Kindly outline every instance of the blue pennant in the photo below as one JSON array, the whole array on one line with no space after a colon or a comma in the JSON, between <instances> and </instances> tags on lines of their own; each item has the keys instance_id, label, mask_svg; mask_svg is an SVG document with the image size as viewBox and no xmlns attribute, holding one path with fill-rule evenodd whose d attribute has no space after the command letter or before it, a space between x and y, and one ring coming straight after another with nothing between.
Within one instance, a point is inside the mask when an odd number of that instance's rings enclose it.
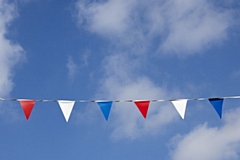
<instances>
[{"instance_id":1,"label":"blue pennant","mask_svg":"<svg viewBox=\"0 0 240 160\"><path fill-rule=\"evenodd\" d=\"M222 116L222 109L223 99L221 98L210 98L209 100L212 105L218 114L221 119Z\"/></svg>"},{"instance_id":2,"label":"blue pennant","mask_svg":"<svg viewBox=\"0 0 240 160\"><path fill-rule=\"evenodd\" d=\"M109 102L97 102L106 120L108 120L109 115L111 108L113 102L111 101L107 101Z\"/></svg>"}]
</instances>

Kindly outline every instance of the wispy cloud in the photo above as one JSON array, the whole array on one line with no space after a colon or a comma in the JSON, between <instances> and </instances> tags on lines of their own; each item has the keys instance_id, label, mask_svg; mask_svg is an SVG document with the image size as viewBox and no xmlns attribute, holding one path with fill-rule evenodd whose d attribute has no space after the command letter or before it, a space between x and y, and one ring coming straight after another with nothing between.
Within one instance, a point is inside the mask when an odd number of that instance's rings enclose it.
<instances>
[{"instance_id":1,"label":"wispy cloud","mask_svg":"<svg viewBox=\"0 0 240 160\"><path fill-rule=\"evenodd\" d=\"M82 65L80 66L84 67L88 67L89 63L89 59L91 55L91 51L90 50L86 50L81 56Z\"/></svg>"},{"instance_id":2,"label":"wispy cloud","mask_svg":"<svg viewBox=\"0 0 240 160\"><path fill-rule=\"evenodd\" d=\"M146 55L158 52L168 54L188 55L197 53L204 50L212 45L227 39L228 31L234 24L233 20L234 14L231 9L216 6L211 2L205 0L201 1L163 0L158 1L154 0L147 1L127 0L110 0L108 1L78 1L77 5L78 13L78 24L91 32L108 39L111 44L109 48L111 55L107 55L102 62L102 76L99 82L101 86L97 94L100 98L123 99L152 99L167 98L169 94L173 97L182 92L170 92L162 86L156 85L150 77L144 76L144 73L139 73L142 69L142 62L149 58ZM177 113L173 107L161 107L156 104L151 104L151 112L145 122L133 104L124 104L116 104L111 113L110 118L113 124L112 138L127 138L134 139L142 135L156 133L168 124L173 122L178 118ZM111 116L116 118L111 119Z\"/></svg>"},{"instance_id":3,"label":"wispy cloud","mask_svg":"<svg viewBox=\"0 0 240 160\"><path fill-rule=\"evenodd\" d=\"M12 90L13 84L12 80L13 76L13 69L23 56L23 50L21 46L12 42L12 41L6 38L6 34L8 33L8 27L12 21L17 15L17 13L16 8L14 4L11 4L4 0L0 0L0 66L1 70L0 85L0 96L7 96L10 92Z\"/></svg>"},{"instance_id":4,"label":"wispy cloud","mask_svg":"<svg viewBox=\"0 0 240 160\"><path fill-rule=\"evenodd\" d=\"M197 1L189 0L185 1L179 0L173 0L167 1L163 0L159 1L153 0L141 2L134 0L125 0L121 1L115 0L110 0L108 1L94 2L90 3L90 2L85 3L81 1L77 4L78 10L78 21L81 26L83 25L90 31L111 39L118 43L130 46L138 51L146 50L158 41L158 46L156 50L159 52L183 54L191 54L202 51L210 46L226 39L228 35L228 29L234 25L234 12L230 9L214 5L214 3L205 0L201 1Z\"/></svg>"},{"instance_id":5,"label":"wispy cloud","mask_svg":"<svg viewBox=\"0 0 240 160\"><path fill-rule=\"evenodd\" d=\"M77 72L78 66L77 65L73 60L71 56L68 56L67 62L66 66L68 70L68 77L70 81L73 81L75 76Z\"/></svg>"},{"instance_id":6,"label":"wispy cloud","mask_svg":"<svg viewBox=\"0 0 240 160\"><path fill-rule=\"evenodd\" d=\"M173 143L175 147L172 153L172 160L193 160L191 159L199 160L216 160L239 159L240 137L240 131L239 127L240 119L239 115L240 113L240 109L236 109L226 114L224 119L225 121L223 126L218 128L219 127L210 127L206 124L198 126L189 133L187 135L175 137Z\"/></svg>"},{"instance_id":7,"label":"wispy cloud","mask_svg":"<svg viewBox=\"0 0 240 160\"><path fill-rule=\"evenodd\" d=\"M103 63L105 64L105 77L100 84L101 87L98 93L101 97L103 95L109 98L114 99L135 99L140 100L166 98L168 95L168 91L161 87L154 84L149 78L145 76L140 76L133 73L137 67L138 69L139 61L132 61L127 57L117 54L119 55L113 55L106 58ZM110 117L113 129L112 136L114 139L125 138L133 139L149 134L155 134L164 127L168 124L174 122L178 118L177 113L174 109L173 106L169 106L165 104L159 104L153 103L151 104L147 120L144 120L134 103L115 103Z\"/></svg>"}]
</instances>

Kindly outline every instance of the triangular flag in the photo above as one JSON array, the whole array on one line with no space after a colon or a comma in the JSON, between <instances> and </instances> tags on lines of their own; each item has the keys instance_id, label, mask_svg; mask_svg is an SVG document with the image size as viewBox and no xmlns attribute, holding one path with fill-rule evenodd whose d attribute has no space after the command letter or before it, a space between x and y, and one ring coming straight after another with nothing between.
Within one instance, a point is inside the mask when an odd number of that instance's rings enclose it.
<instances>
[{"instance_id":1,"label":"triangular flag","mask_svg":"<svg viewBox=\"0 0 240 160\"><path fill-rule=\"evenodd\" d=\"M19 100L21 106L25 115L26 119L28 120L32 111L33 108L36 101L34 100Z\"/></svg>"},{"instance_id":2,"label":"triangular flag","mask_svg":"<svg viewBox=\"0 0 240 160\"><path fill-rule=\"evenodd\" d=\"M109 115L111 108L113 102L111 101L107 101L109 102L97 102L106 120L108 120Z\"/></svg>"},{"instance_id":3,"label":"triangular flag","mask_svg":"<svg viewBox=\"0 0 240 160\"><path fill-rule=\"evenodd\" d=\"M65 118L66 122L68 122L70 116L75 103L75 101L68 101L58 100L59 105Z\"/></svg>"},{"instance_id":4,"label":"triangular flag","mask_svg":"<svg viewBox=\"0 0 240 160\"><path fill-rule=\"evenodd\" d=\"M148 100L146 101L134 101L135 105L136 105L143 116L145 118L146 118L149 106L150 101Z\"/></svg>"},{"instance_id":5,"label":"triangular flag","mask_svg":"<svg viewBox=\"0 0 240 160\"><path fill-rule=\"evenodd\" d=\"M218 114L221 119L222 116L222 109L223 99L221 98L209 98L209 101L212 105Z\"/></svg>"},{"instance_id":6,"label":"triangular flag","mask_svg":"<svg viewBox=\"0 0 240 160\"><path fill-rule=\"evenodd\" d=\"M188 100L187 99L183 99L181 100L177 100L171 101L174 106L178 112L182 119L184 119L186 108Z\"/></svg>"}]
</instances>

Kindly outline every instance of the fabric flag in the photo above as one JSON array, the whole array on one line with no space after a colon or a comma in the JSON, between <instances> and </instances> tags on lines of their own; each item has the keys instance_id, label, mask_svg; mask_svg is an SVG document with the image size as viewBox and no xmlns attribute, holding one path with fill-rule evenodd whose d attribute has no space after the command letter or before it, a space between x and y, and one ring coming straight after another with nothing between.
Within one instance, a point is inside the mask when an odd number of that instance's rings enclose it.
<instances>
[{"instance_id":1,"label":"fabric flag","mask_svg":"<svg viewBox=\"0 0 240 160\"><path fill-rule=\"evenodd\" d=\"M33 108L36 101L34 100L19 100L21 106L25 115L26 119L28 120L32 111Z\"/></svg>"},{"instance_id":2,"label":"fabric flag","mask_svg":"<svg viewBox=\"0 0 240 160\"><path fill-rule=\"evenodd\" d=\"M177 100L171 101L174 106L178 112L182 119L184 119L185 115L186 108L188 100L186 99L180 99L182 100Z\"/></svg>"},{"instance_id":3,"label":"fabric flag","mask_svg":"<svg viewBox=\"0 0 240 160\"><path fill-rule=\"evenodd\" d=\"M70 116L75 103L75 101L68 101L58 100L58 103L60 107L65 118L66 122L68 122Z\"/></svg>"},{"instance_id":4,"label":"fabric flag","mask_svg":"<svg viewBox=\"0 0 240 160\"><path fill-rule=\"evenodd\" d=\"M109 102L97 102L107 122L111 108L113 102L111 101L107 101Z\"/></svg>"},{"instance_id":5,"label":"fabric flag","mask_svg":"<svg viewBox=\"0 0 240 160\"><path fill-rule=\"evenodd\" d=\"M146 101L134 101L135 105L136 105L143 116L145 119L147 116L147 114L149 106L150 101L148 100Z\"/></svg>"},{"instance_id":6,"label":"fabric flag","mask_svg":"<svg viewBox=\"0 0 240 160\"><path fill-rule=\"evenodd\" d=\"M209 101L212 105L218 114L221 119L222 116L222 110L223 98L209 98Z\"/></svg>"}]
</instances>

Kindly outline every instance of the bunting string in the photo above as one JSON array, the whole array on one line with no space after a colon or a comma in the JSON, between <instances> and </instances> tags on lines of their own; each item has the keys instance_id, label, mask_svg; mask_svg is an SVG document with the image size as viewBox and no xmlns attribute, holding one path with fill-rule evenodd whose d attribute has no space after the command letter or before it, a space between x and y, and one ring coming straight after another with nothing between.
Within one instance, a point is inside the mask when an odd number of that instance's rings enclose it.
<instances>
[{"instance_id":1,"label":"bunting string","mask_svg":"<svg viewBox=\"0 0 240 160\"><path fill-rule=\"evenodd\" d=\"M39 99L33 99L37 102L58 102L59 100L66 101L70 101L87 103L96 102L107 102L109 101L117 103L120 102L129 102L142 101L146 99L138 99L120 100L110 100L98 99L90 100L72 99ZM239 99L240 97L240 96L226 96L224 97L219 97L197 98L188 98L170 99L150 99L147 101L154 102L174 101L185 100L201 100L218 99ZM1 101L13 101L30 100L34 100L30 98L0 98Z\"/></svg>"},{"instance_id":2,"label":"bunting string","mask_svg":"<svg viewBox=\"0 0 240 160\"><path fill-rule=\"evenodd\" d=\"M27 120L28 120L30 116L36 102L56 102L58 103L61 110L66 121L67 123L69 119L72 111L76 102L93 102L97 103L99 107L102 112L105 119L108 120L111 108L113 103L124 102L130 102L134 103L137 108L140 112L142 114L143 118L147 118L147 115L150 103L155 102L162 102L167 101L171 102L182 119L184 119L188 100L208 100L215 110L220 118L222 118L222 111L223 101L226 99L236 99L240 98L240 96L228 96L224 97L219 97L197 98L193 98L185 99L187 98L181 99L171 99L163 100L165 99L139 100L132 100L134 99L128 100L101 100L97 99L93 100L76 100L78 99L70 100L60 100L38 99L32 99L10 98L0 98L0 101L18 101L20 104Z\"/></svg>"}]
</instances>

